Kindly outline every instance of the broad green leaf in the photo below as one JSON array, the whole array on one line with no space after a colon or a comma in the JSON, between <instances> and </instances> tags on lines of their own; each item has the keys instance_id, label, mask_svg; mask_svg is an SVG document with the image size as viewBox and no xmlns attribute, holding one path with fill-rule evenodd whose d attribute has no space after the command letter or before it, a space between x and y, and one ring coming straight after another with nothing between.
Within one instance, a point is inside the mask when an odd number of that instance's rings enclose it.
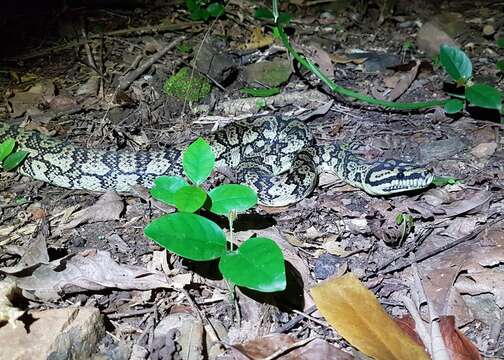
<instances>
[{"instance_id":1,"label":"broad green leaf","mask_svg":"<svg viewBox=\"0 0 504 360\"><path fill-rule=\"evenodd\" d=\"M15 146L15 141L13 138L9 138L5 140L0 144L0 162L2 162L7 156L11 154Z\"/></svg>"},{"instance_id":2,"label":"broad green leaf","mask_svg":"<svg viewBox=\"0 0 504 360\"><path fill-rule=\"evenodd\" d=\"M272 292L281 291L286 288L286 284L285 265L283 255L278 245L271 239L258 237L249 239L242 244L236 252L226 254L221 257L219 264L219 268L224 277L231 282L237 285L264 292Z\"/></svg>"},{"instance_id":3,"label":"broad green leaf","mask_svg":"<svg viewBox=\"0 0 504 360\"><path fill-rule=\"evenodd\" d=\"M213 17L218 17L224 14L224 7L222 4L215 2L213 3L211 3L207 8L208 13Z\"/></svg>"},{"instance_id":4,"label":"broad green leaf","mask_svg":"<svg viewBox=\"0 0 504 360\"><path fill-rule=\"evenodd\" d=\"M464 107L464 102L458 99L451 99L445 103L444 109L445 113L450 114L452 114L460 112Z\"/></svg>"},{"instance_id":5,"label":"broad green leaf","mask_svg":"<svg viewBox=\"0 0 504 360\"><path fill-rule=\"evenodd\" d=\"M440 50L440 62L444 68L452 78L456 82L462 81L464 82L472 77L472 64L470 60L464 52L460 49L443 44Z\"/></svg>"},{"instance_id":6,"label":"broad green leaf","mask_svg":"<svg viewBox=\"0 0 504 360\"><path fill-rule=\"evenodd\" d=\"M501 72L504 72L504 60L500 60L498 61L497 61L496 65L497 69Z\"/></svg>"},{"instance_id":7,"label":"broad green leaf","mask_svg":"<svg viewBox=\"0 0 504 360\"><path fill-rule=\"evenodd\" d=\"M215 156L209 144L201 138L199 138L191 144L184 152L183 157L183 167L185 173L194 184L199 185L206 180L213 170L215 163Z\"/></svg>"},{"instance_id":8,"label":"broad green leaf","mask_svg":"<svg viewBox=\"0 0 504 360\"><path fill-rule=\"evenodd\" d=\"M177 209L177 210L181 212L192 213L201 208L205 202L207 195L204 190L196 186L182 186L173 196L173 202Z\"/></svg>"},{"instance_id":9,"label":"broad green leaf","mask_svg":"<svg viewBox=\"0 0 504 360\"><path fill-rule=\"evenodd\" d=\"M267 97L275 95L280 93L280 89L276 87L272 87L274 88L244 88L240 89L241 92L251 96L258 97Z\"/></svg>"},{"instance_id":10,"label":"broad green leaf","mask_svg":"<svg viewBox=\"0 0 504 360\"><path fill-rule=\"evenodd\" d=\"M242 212L249 209L257 204L257 196L256 192L246 185L234 184L224 184L213 189L208 193L212 201L210 211L219 215L228 215L231 211Z\"/></svg>"},{"instance_id":11,"label":"broad green leaf","mask_svg":"<svg viewBox=\"0 0 504 360\"><path fill-rule=\"evenodd\" d=\"M162 216L154 220L145 228L144 232L146 236L168 250L180 256L197 261L205 261L215 259L226 253L226 238L224 233L218 225L211 221L199 215L188 213L175 213Z\"/></svg>"},{"instance_id":12,"label":"broad green leaf","mask_svg":"<svg viewBox=\"0 0 504 360\"><path fill-rule=\"evenodd\" d=\"M504 49L504 37L499 37L496 42L497 46L498 47L502 49L503 47Z\"/></svg>"},{"instance_id":13,"label":"broad green leaf","mask_svg":"<svg viewBox=\"0 0 504 360\"><path fill-rule=\"evenodd\" d=\"M18 167L26 157L29 153L30 152L24 151L18 151L16 152L11 154L7 156L3 163L3 168L7 171L11 171Z\"/></svg>"},{"instance_id":14,"label":"broad green leaf","mask_svg":"<svg viewBox=\"0 0 504 360\"><path fill-rule=\"evenodd\" d=\"M174 205L174 196L177 191L181 188L189 184L182 178L178 176L160 176L154 180L154 187L150 191L151 196L157 200L161 201L170 205Z\"/></svg>"},{"instance_id":15,"label":"broad green leaf","mask_svg":"<svg viewBox=\"0 0 504 360\"><path fill-rule=\"evenodd\" d=\"M254 17L257 19L273 19L274 17L272 12L267 8L257 8L255 12Z\"/></svg>"},{"instance_id":16,"label":"broad green leaf","mask_svg":"<svg viewBox=\"0 0 504 360\"><path fill-rule=\"evenodd\" d=\"M494 109L500 111L502 107L502 96L500 92L492 86L484 84L474 84L474 85L465 89L465 96L467 100L471 105L489 109Z\"/></svg>"}]
</instances>

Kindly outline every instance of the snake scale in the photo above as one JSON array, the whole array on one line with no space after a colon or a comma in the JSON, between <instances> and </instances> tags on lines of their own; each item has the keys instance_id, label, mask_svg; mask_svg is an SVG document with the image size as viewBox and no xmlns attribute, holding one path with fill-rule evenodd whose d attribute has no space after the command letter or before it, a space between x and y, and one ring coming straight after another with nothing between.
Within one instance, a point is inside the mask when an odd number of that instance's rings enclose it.
<instances>
[{"instance_id":1,"label":"snake scale","mask_svg":"<svg viewBox=\"0 0 504 360\"><path fill-rule=\"evenodd\" d=\"M216 155L216 166L231 169L236 175L238 182L246 183L257 191L261 205L282 206L297 202L310 194L317 183L318 175L322 172L331 172L349 184L359 188L372 195L386 195L425 188L433 181L432 171L411 163L395 160L365 161L336 144L317 145L308 126L301 120L276 116L266 116L253 119L240 120L228 125L206 137ZM181 157L185 147L170 147L155 151L112 151L79 147L32 130L26 130L0 122L0 141L8 137L15 138L20 149L27 150L30 154L18 170L25 175L60 187L104 192L108 191L129 192L134 184L151 187L154 179L162 175L182 175Z\"/></svg>"}]
</instances>

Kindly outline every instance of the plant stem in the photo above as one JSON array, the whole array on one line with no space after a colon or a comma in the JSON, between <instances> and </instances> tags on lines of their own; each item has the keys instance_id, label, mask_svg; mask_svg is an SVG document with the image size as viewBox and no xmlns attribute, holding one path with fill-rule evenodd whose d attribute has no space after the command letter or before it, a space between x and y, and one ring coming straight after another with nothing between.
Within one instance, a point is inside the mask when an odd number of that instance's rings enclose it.
<instances>
[{"instance_id":1,"label":"plant stem","mask_svg":"<svg viewBox=\"0 0 504 360\"><path fill-rule=\"evenodd\" d=\"M228 214L229 231L230 235L229 234L230 251L233 251L233 234L234 230L233 227L233 223L236 217L236 213L232 211Z\"/></svg>"},{"instance_id":2,"label":"plant stem","mask_svg":"<svg viewBox=\"0 0 504 360\"><path fill-rule=\"evenodd\" d=\"M295 50L289 42L288 38L284 31L282 26L276 21L276 31L287 50L297 61L316 76L334 92L365 102L369 104L382 106L388 108L403 110L411 110L429 108L443 105L450 99L438 100L434 100L422 102L413 102L409 103L393 102L379 99L367 96L355 91L339 86L323 73L320 70L313 62L301 55ZM273 14L278 14L278 0L273 0Z\"/></svg>"}]
</instances>

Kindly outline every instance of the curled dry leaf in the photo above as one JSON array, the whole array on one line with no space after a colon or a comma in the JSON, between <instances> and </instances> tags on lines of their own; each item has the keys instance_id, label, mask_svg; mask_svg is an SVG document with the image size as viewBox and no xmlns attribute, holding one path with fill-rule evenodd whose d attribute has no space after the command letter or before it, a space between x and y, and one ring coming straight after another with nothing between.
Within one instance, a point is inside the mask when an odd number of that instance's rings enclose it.
<instances>
[{"instance_id":1,"label":"curled dry leaf","mask_svg":"<svg viewBox=\"0 0 504 360\"><path fill-rule=\"evenodd\" d=\"M124 204L120 196L116 193L112 192L104 193L95 204L89 207L74 213L73 218L69 223L60 225L55 232L60 232L63 230L71 229L83 223L90 223L114 220L118 220L124 209Z\"/></svg>"},{"instance_id":2,"label":"curled dry leaf","mask_svg":"<svg viewBox=\"0 0 504 360\"><path fill-rule=\"evenodd\" d=\"M139 290L149 290L159 288L172 288L164 273L154 271L150 271L139 266L123 265L116 263L108 252L91 249L75 254L41 265L28 276L17 278L18 287L23 290L23 295L30 299L36 299L51 300L58 299L63 295L88 291L98 291L109 288L116 288L124 290L134 289Z\"/></svg>"},{"instance_id":3,"label":"curled dry leaf","mask_svg":"<svg viewBox=\"0 0 504 360\"><path fill-rule=\"evenodd\" d=\"M417 359L429 359L423 348L402 331L383 309L373 293L368 290L353 274L347 274L341 277L330 279L313 288L311 292L318 309L332 326L349 342L365 354L376 359L390 360Z\"/></svg>"},{"instance_id":4,"label":"curled dry leaf","mask_svg":"<svg viewBox=\"0 0 504 360\"><path fill-rule=\"evenodd\" d=\"M450 360L481 360L481 355L476 347L467 337L456 328L455 321L453 316L444 316L440 318L440 329L446 347L450 353Z\"/></svg>"}]
</instances>

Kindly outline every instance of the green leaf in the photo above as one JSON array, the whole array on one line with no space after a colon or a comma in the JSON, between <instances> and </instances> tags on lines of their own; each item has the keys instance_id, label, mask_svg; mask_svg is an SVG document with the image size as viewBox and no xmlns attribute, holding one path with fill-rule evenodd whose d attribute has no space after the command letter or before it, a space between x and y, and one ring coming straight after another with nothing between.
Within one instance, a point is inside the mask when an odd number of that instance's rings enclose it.
<instances>
[{"instance_id":1,"label":"green leaf","mask_svg":"<svg viewBox=\"0 0 504 360\"><path fill-rule=\"evenodd\" d=\"M258 97L267 97L275 95L280 93L280 89L276 87L272 87L274 88L244 88L240 89L240 93L241 92L251 96Z\"/></svg>"},{"instance_id":2,"label":"green leaf","mask_svg":"<svg viewBox=\"0 0 504 360\"><path fill-rule=\"evenodd\" d=\"M275 17L274 15L269 9L265 8L257 8L255 12L254 17L257 19L274 19ZM281 24L279 25L284 25L289 23L291 19L290 15L284 12L280 12L278 16L277 23Z\"/></svg>"},{"instance_id":3,"label":"green leaf","mask_svg":"<svg viewBox=\"0 0 504 360\"><path fill-rule=\"evenodd\" d=\"M11 154L15 146L15 141L13 138L9 138L5 140L0 144L0 162L2 162L7 156Z\"/></svg>"},{"instance_id":4,"label":"green leaf","mask_svg":"<svg viewBox=\"0 0 504 360\"><path fill-rule=\"evenodd\" d=\"M278 245L271 239L258 237L249 239L242 244L236 252L223 255L220 260L219 264L219 268L224 277L231 282L237 285L264 292L272 292L281 291L286 288L286 284L285 265L283 255Z\"/></svg>"},{"instance_id":5,"label":"green leaf","mask_svg":"<svg viewBox=\"0 0 504 360\"><path fill-rule=\"evenodd\" d=\"M217 224L199 215L187 213L175 213L162 216L152 221L144 230L145 235L161 246L178 255L196 261L205 261L215 259L226 253L226 238L224 233Z\"/></svg>"},{"instance_id":6,"label":"green leaf","mask_svg":"<svg viewBox=\"0 0 504 360\"><path fill-rule=\"evenodd\" d=\"M177 209L177 210L181 212L192 213L196 211L202 207L205 202L207 195L205 191L198 187L194 186L183 186L174 194L173 198L173 202Z\"/></svg>"},{"instance_id":7,"label":"green leaf","mask_svg":"<svg viewBox=\"0 0 504 360\"><path fill-rule=\"evenodd\" d=\"M472 64L470 60L464 52L460 49L443 44L440 50L440 62L444 68L452 78L455 82L461 81L465 82L472 77Z\"/></svg>"},{"instance_id":8,"label":"green leaf","mask_svg":"<svg viewBox=\"0 0 504 360\"><path fill-rule=\"evenodd\" d=\"M502 96L500 92L492 86L484 84L474 84L474 85L465 89L465 96L467 100L471 105L489 109L494 109L500 111L502 107Z\"/></svg>"},{"instance_id":9,"label":"green leaf","mask_svg":"<svg viewBox=\"0 0 504 360\"><path fill-rule=\"evenodd\" d=\"M213 170L215 163L215 156L209 144L201 138L199 138L191 144L185 151L183 155L183 167L185 173L194 184L199 185L206 180Z\"/></svg>"},{"instance_id":10,"label":"green leaf","mask_svg":"<svg viewBox=\"0 0 504 360\"><path fill-rule=\"evenodd\" d=\"M186 6L191 13L201 8L198 2L194 0L186 0Z\"/></svg>"},{"instance_id":11,"label":"green leaf","mask_svg":"<svg viewBox=\"0 0 504 360\"><path fill-rule=\"evenodd\" d=\"M257 8L255 12L254 17L257 19L273 19L274 17L272 12L267 8Z\"/></svg>"},{"instance_id":12,"label":"green leaf","mask_svg":"<svg viewBox=\"0 0 504 360\"><path fill-rule=\"evenodd\" d=\"M450 114L452 114L460 112L464 107L464 102L458 99L452 99L448 101L447 101L444 107L444 109L445 113Z\"/></svg>"},{"instance_id":13,"label":"green leaf","mask_svg":"<svg viewBox=\"0 0 504 360\"><path fill-rule=\"evenodd\" d=\"M215 2L213 3L211 3L207 8L208 13L213 17L218 17L224 14L224 7L222 4Z\"/></svg>"},{"instance_id":14,"label":"green leaf","mask_svg":"<svg viewBox=\"0 0 504 360\"><path fill-rule=\"evenodd\" d=\"M227 216L231 211L242 212L247 210L256 205L258 200L256 192L246 185L234 184L224 184L213 189L208 193L212 201L210 211L216 214Z\"/></svg>"},{"instance_id":15,"label":"green leaf","mask_svg":"<svg viewBox=\"0 0 504 360\"><path fill-rule=\"evenodd\" d=\"M28 151L18 151L16 152L11 154L7 156L3 163L3 168L7 171L11 171L18 167L26 157L29 153Z\"/></svg>"},{"instance_id":16,"label":"green leaf","mask_svg":"<svg viewBox=\"0 0 504 360\"><path fill-rule=\"evenodd\" d=\"M188 183L182 178L178 176L160 176L154 180L154 187L150 191L151 196L156 199L170 205L174 205L174 196L181 187L188 186Z\"/></svg>"},{"instance_id":17,"label":"green leaf","mask_svg":"<svg viewBox=\"0 0 504 360\"><path fill-rule=\"evenodd\" d=\"M503 47L504 49L504 37L499 37L496 42L497 46L498 47L502 49Z\"/></svg>"},{"instance_id":18,"label":"green leaf","mask_svg":"<svg viewBox=\"0 0 504 360\"><path fill-rule=\"evenodd\" d=\"M498 71L503 72L504 72L504 60L499 60L498 62L497 60L496 66Z\"/></svg>"},{"instance_id":19,"label":"green leaf","mask_svg":"<svg viewBox=\"0 0 504 360\"><path fill-rule=\"evenodd\" d=\"M432 182L435 186L441 186L457 184L461 183L461 181L453 177L443 177L435 176Z\"/></svg>"},{"instance_id":20,"label":"green leaf","mask_svg":"<svg viewBox=\"0 0 504 360\"><path fill-rule=\"evenodd\" d=\"M395 219L396 224L399 225L404 221L404 217L402 213L398 213Z\"/></svg>"}]
</instances>

